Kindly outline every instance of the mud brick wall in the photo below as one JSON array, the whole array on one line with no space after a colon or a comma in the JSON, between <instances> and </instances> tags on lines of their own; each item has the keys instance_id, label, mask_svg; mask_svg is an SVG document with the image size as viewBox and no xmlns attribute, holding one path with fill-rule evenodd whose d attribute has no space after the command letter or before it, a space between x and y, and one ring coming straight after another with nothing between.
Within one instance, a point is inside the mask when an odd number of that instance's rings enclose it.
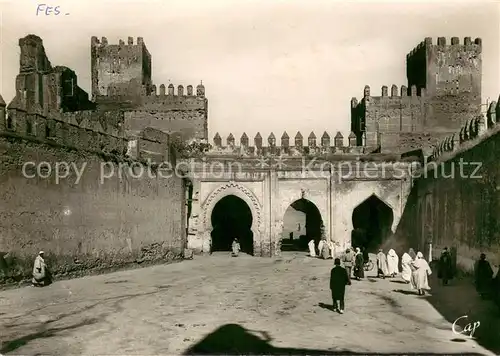
<instances>
[{"instance_id":1,"label":"mud brick wall","mask_svg":"<svg viewBox=\"0 0 500 356\"><path fill-rule=\"evenodd\" d=\"M39 250L44 250L51 270L55 276L76 275L148 261L161 261L170 260L181 254L185 239L185 224L184 211L185 207L184 186L181 178L159 178L146 171L140 178L138 168L131 172L124 162L115 161L93 154L36 143L19 138L7 138L3 136L0 140L0 257L0 283L7 283L31 277L32 264ZM22 164L29 161L36 163L49 162L54 170L56 162L67 162L71 164L66 178L62 178L57 182L54 173L47 179L23 177ZM81 169L86 164L79 182L74 167ZM26 174L32 175L37 173L35 167L27 167ZM101 164L106 175L109 179L100 180ZM48 175L48 170L44 169L41 174ZM61 174L65 175L65 170L61 168ZM114 175L109 174L114 168Z\"/></svg>"},{"instance_id":2,"label":"mud brick wall","mask_svg":"<svg viewBox=\"0 0 500 356\"><path fill-rule=\"evenodd\" d=\"M495 127L483 137L471 142L461 143L462 148L437 161L437 170L429 171L426 176L416 179L396 234L396 238L408 241L408 247L416 248L428 254L427 241L433 241L433 257L438 259L441 247L457 248L457 263L459 268L468 272L472 272L474 263L483 251L492 264L500 263L500 176L500 166L497 159L500 154L500 127ZM463 168L464 175L459 172L461 160Z\"/></svg>"}]
</instances>

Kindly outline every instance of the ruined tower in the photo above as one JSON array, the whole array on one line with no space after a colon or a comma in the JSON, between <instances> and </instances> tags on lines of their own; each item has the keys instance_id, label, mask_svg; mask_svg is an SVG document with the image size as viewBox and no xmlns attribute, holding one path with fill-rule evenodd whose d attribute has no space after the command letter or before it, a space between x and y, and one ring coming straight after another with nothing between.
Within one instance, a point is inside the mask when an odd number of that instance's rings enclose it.
<instances>
[{"instance_id":1,"label":"ruined tower","mask_svg":"<svg viewBox=\"0 0 500 356\"><path fill-rule=\"evenodd\" d=\"M151 56L147 49L142 37L138 37L135 45L132 37L128 38L127 44L120 40L119 44L108 44L106 37L102 37L101 42L94 35L91 39L91 66L92 88L92 100L98 102L100 97L108 96L119 97L131 97L149 94L152 88L151 75Z\"/></svg>"}]
</instances>

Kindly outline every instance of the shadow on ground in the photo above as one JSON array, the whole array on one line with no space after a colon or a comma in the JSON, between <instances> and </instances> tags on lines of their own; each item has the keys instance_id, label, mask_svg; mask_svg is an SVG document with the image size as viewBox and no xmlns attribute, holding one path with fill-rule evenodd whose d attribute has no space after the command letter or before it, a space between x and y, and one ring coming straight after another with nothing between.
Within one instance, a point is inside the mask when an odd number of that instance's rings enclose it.
<instances>
[{"instance_id":1,"label":"shadow on ground","mask_svg":"<svg viewBox=\"0 0 500 356\"><path fill-rule=\"evenodd\" d=\"M426 300L449 322L454 323L459 317L468 316L457 321L458 330L465 328L467 324L479 321L480 325L475 331L473 336L478 344L500 356L500 311L491 300L481 300L475 289L472 279L467 278L456 280L452 280L448 286L443 286L437 278L437 273L433 273L429 279L431 289L430 294L425 296ZM463 335L454 335L460 337L468 338L469 333L465 331ZM437 272L437 267L433 266L432 270Z\"/></svg>"},{"instance_id":2,"label":"shadow on ground","mask_svg":"<svg viewBox=\"0 0 500 356\"><path fill-rule=\"evenodd\" d=\"M271 336L265 331L259 331L249 330L237 324L227 324L220 327L197 343L186 350L183 355L214 355L218 354L233 355L326 355L384 355L380 353L375 353L369 354L365 352L359 353L343 349L316 350L312 349L284 348L273 347L270 343L272 340ZM438 353L429 353L421 354L404 352L403 355L445 355ZM482 355L479 353L461 353L455 355ZM393 355L396 353L389 353Z\"/></svg>"},{"instance_id":3,"label":"shadow on ground","mask_svg":"<svg viewBox=\"0 0 500 356\"><path fill-rule=\"evenodd\" d=\"M59 327L49 328L30 334L18 338L5 343L0 350L0 354L4 354L15 350L27 344L31 341L36 339L49 338L54 336L61 332L79 328L83 326L95 324L100 320L97 319L88 319L76 324L65 327Z\"/></svg>"},{"instance_id":4,"label":"shadow on ground","mask_svg":"<svg viewBox=\"0 0 500 356\"><path fill-rule=\"evenodd\" d=\"M34 313L48 307L46 306L36 308L15 317L16 321L12 323L9 321L3 325L6 329L15 328L21 328L25 330L34 329L29 333L24 332L24 336L19 336L14 339L3 342L0 349L0 356L6 353L14 351L26 345L33 340L53 337L66 331L73 330L100 322L113 313L123 312L122 303L133 298L159 293L166 289L170 288L170 285L162 285L157 287L156 291L147 292L116 296L103 299L77 309L67 313L58 314L51 319L45 322L21 322L17 321L27 318L32 318ZM57 327L53 326L54 323L61 322L68 323L67 318L76 316L91 311L95 308L106 304L108 308L107 312L95 313L93 318L84 319L80 322L66 326ZM68 302L66 303L60 303L68 306L74 302Z\"/></svg>"}]
</instances>

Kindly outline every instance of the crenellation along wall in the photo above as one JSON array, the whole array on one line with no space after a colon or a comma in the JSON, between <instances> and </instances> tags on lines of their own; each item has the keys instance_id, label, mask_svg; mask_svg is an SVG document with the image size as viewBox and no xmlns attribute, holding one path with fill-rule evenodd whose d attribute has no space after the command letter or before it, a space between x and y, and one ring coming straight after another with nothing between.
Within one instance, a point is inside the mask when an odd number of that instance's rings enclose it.
<instances>
[{"instance_id":1,"label":"crenellation along wall","mask_svg":"<svg viewBox=\"0 0 500 356\"><path fill-rule=\"evenodd\" d=\"M457 263L459 268L466 272L473 272L473 267L482 252L486 253L488 260L495 265L500 264L500 220L497 213L500 201L500 167L497 162L500 151L500 127L491 115L500 111L496 102L489 107L493 111L487 118L481 117L471 118L460 131L448 137L437 146L427 165L427 169L420 172L415 182L395 237L408 239L408 246L422 250L428 257L430 241L433 245L433 257L438 259L440 250L444 247L457 249Z\"/></svg>"},{"instance_id":2,"label":"crenellation along wall","mask_svg":"<svg viewBox=\"0 0 500 356\"><path fill-rule=\"evenodd\" d=\"M34 259L39 250L44 250L52 272L56 277L77 276L107 269L135 265L145 262L165 262L180 257L185 244L185 186L182 178L174 176L167 178L158 177L154 170L117 156L108 156L103 152L99 154L81 150L68 149L51 143L42 143L30 137L17 137L3 133L0 137L0 241L0 267L0 283L9 283L30 278ZM59 180L55 174L56 164L59 164ZM27 165L23 174L23 165L27 162L33 162ZM44 161L44 167L38 165Z\"/></svg>"},{"instance_id":3,"label":"crenellation along wall","mask_svg":"<svg viewBox=\"0 0 500 356\"><path fill-rule=\"evenodd\" d=\"M247 134L243 133L239 140L238 145L232 133L227 136L225 146L221 137L217 132L213 139L213 147L208 151L212 154L248 156L260 155L264 156L271 155L298 156L305 155L321 155L337 153L342 154L360 154L365 152L365 148L357 144L355 134L351 133L346 140L340 131L332 139L326 131L318 139L314 132L311 132L307 138L305 145L303 135L299 132L291 139L285 130L281 137L279 145L274 132L269 135L265 143L260 133L257 133L253 140L253 145L251 145Z\"/></svg>"},{"instance_id":4,"label":"crenellation along wall","mask_svg":"<svg viewBox=\"0 0 500 356\"><path fill-rule=\"evenodd\" d=\"M88 111L80 111L64 113L51 112L48 118L37 114L30 114L22 110L16 109L8 109L8 117L3 119L6 124L0 128L5 132L21 137L34 138L42 141L49 140L60 144L61 145L86 150L95 151L116 152L122 154L126 148L128 140L124 136L122 127L124 118L122 112Z\"/></svg>"}]
</instances>

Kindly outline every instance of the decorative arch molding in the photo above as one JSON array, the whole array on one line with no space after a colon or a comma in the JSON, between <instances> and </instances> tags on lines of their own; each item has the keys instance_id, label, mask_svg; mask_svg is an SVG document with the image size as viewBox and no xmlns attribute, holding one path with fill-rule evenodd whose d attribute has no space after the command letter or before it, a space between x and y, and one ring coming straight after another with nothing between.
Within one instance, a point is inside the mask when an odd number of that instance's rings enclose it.
<instances>
[{"instance_id":1,"label":"decorative arch molding","mask_svg":"<svg viewBox=\"0 0 500 356\"><path fill-rule=\"evenodd\" d=\"M211 240L211 233L213 229L211 218L213 210L218 202L225 197L233 195L243 200L247 204L251 211L252 215L252 223L251 230L253 234L254 246L254 253L256 256L259 252L260 248L261 231L263 231L263 225L262 206L255 194L243 185L232 181L220 186L210 193L202 205L202 222L205 233L204 234L204 250L207 250L206 242Z\"/></svg>"}]
</instances>

